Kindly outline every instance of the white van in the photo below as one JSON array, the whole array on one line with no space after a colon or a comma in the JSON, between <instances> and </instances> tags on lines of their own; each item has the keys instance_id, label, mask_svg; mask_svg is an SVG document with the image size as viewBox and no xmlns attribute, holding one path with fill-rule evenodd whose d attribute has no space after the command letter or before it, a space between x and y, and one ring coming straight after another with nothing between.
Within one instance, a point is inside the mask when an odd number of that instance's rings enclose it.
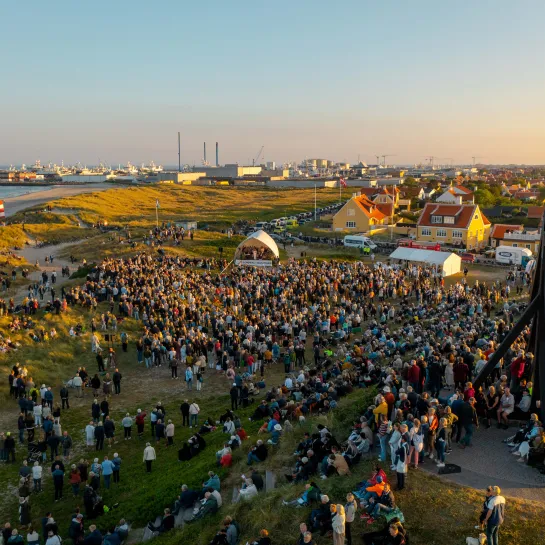
<instances>
[{"instance_id":1,"label":"white van","mask_svg":"<svg viewBox=\"0 0 545 545\"><path fill-rule=\"evenodd\" d=\"M367 247L374 251L377 247L377 246L369 237L358 235L348 235L344 237L344 246L348 247L365 248Z\"/></svg>"},{"instance_id":2,"label":"white van","mask_svg":"<svg viewBox=\"0 0 545 545\"><path fill-rule=\"evenodd\" d=\"M532 253L529 249L520 247L504 246L498 246L496 249L496 262L506 264L517 265L521 265L525 266L532 258Z\"/></svg>"}]
</instances>

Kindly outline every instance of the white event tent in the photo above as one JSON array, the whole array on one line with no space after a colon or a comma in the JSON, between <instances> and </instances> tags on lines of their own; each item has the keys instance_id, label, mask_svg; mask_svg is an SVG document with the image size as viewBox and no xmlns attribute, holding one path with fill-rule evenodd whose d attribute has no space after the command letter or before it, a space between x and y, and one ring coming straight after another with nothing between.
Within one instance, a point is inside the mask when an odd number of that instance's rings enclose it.
<instances>
[{"instance_id":1,"label":"white event tent","mask_svg":"<svg viewBox=\"0 0 545 545\"><path fill-rule=\"evenodd\" d=\"M272 266L272 258L279 258L279 251L276 243L264 230L258 230L247 237L237 248L235 252L235 264L240 265ZM263 258L255 257L252 254L260 255L263 251L265 251L266 257Z\"/></svg>"},{"instance_id":2,"label":"white event tent","mask_svg":"<svg viewBox=\"0 0 545 545\"><path fill-rule=\"evenodd\" d=\"M461 271L461 257L455 253L404 247L398 247L389 257L393 259L404 261L416 262L425 264L435 266L438 271L441 271L442 276L449 276L457 273Z\"/></svg>"}]
</instances>

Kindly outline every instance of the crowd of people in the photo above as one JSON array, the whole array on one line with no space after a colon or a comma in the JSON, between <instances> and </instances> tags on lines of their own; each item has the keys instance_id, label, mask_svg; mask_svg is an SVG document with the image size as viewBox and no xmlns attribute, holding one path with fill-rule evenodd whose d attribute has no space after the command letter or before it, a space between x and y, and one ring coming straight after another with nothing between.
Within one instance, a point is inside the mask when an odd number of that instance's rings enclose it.
<instances>
[{"instance_id":1,"label":"crowd of people","mask_svg":"<svg viewBox=\"0 0 545 545\"><path fill-rule=\"evenodd\" d=\"M92 308L103 302L110 306L98 323L91 322L91 346L103 379L80 368L69 383L79 397L87 386L93 390L89 422L85 428L87 446L99 455L91 464L83 460L67 469L73 444L70 434L61 428L61 412L69 403L68 388L62 387L57 404L51 388L37 388L22 366L15 365L10 376L10 390L19 405L18 438L22 444L26 432L29 452L37 457L22 467L26 484L21 483L21 525L28 526L30 506L26 492L31 474L35 493L41 493L41 471L50 451L55 501L62 501L66 472L75 498L83 491L85 519L94 520L104 507L99 491L119 481L122 458L103 456L104 442L114 445L121 438L131 441L133 426L142 440L149 422L152 436L143 449L144 468L151 473L156 455L154 444L174 445L176 423L161 404L129 414L116 424L109 415L111 396L120 393L122 379L112 347L105 361L98 330L116 331L128 317L142 322L143 335L135 341L136 363L148 368L164 366L176 380L179 367L188 389L200 390L206 372L224 375L232 406L218 418L199 419L199 404L186 400L179 406L183 424L195 429L193 435L178 449L178 459L185 462L206 449L205 434L221 430L228 439L215 457L219 466L230 467L233 453L248 438L236 412L253 404L254 396L266 390L267 367L282 365L286 374L284 384L270 388L251 413L251 420L263 422L259 438L247 453L247 464L259 466L292 427L316 414L328 414L353 388L379 387L379 394L344 438L323 426L305 437L297 449L296 460L287 481L308 483L304 494L286 504L317 505L301 533L301 543L312 543L312 532L332 533L335 544L351 543L350 526L358 509L371 524L385 514L388 526L366 537L368 543L406 543L407 531L384 467L396 473L396 494L410 482L409 469L433 461L441 470L454 444L470 448L475 425L508 426L513 413L529 414L534 359L529 350L529 327L523 331L485 385L476 391L472 382L510 330L523 305L510 296L528 286L528 277L511 278L506 282L468 284L465 278L446 286L444 279L429 267L335 262L290 262L271 269L235 268L224 274L214 274L208 261L142 254L128 259L106 259L90 273L83 285L66 289L63 300L68 304ZM188 497L192 497L197 520L221 507L219 483L213 473L199 491L183 490L168 509L159 528L152 522L150 531L168 531L180 509L191 507ZM362 456L379 451L380 464L375 473L338 503L331 502L316 483L336 475L349 475ZM530 427L519 430L508 442L521 458L543 466L543 428L535 416ZM239 489L239 501L256 501L260 474L251 474ZM503 508L495 507L484 521L491 545L503 520ZM15 439L10 432L1 437L2 460L15 462ZM233 535L235 525L226 519L215 543ZM254 540L263 545L271 541L266 530ZM125 333L121 347L126 352L129 340Z\"/></svg>"}]
</instances>

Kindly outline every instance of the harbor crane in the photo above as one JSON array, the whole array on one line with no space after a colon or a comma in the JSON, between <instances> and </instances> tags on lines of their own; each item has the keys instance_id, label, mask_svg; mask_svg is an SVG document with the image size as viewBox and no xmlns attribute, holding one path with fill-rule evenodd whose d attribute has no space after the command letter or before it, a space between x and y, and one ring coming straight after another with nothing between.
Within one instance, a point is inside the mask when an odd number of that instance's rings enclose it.
<instances>
[{"instance_id":1,"label":"harbor crane","mask_svg":"<svg viewBox=\"0 0 545 545\"><path fill-rule=\"evenodd\" d=\"M376 165L379 166L380 162L380 157L379 155L375 155L376 159Z\"/></svg>"},{"instance_id":2,"label":"harbor crane","mask_svg":"<svg viewBox=\"0 0 545 545\"><path fill-rule=\"evenodd\" d=\"M433 169L434 164L434 160L438 158L439 157L433 156L426 156L427 161L428 160L431 167Z\"/></svg>"},{"instance_id":3,"label":"harbor crane","mask_svg":"<svg viewBox=\"0 0 545 545\"><path fill-rule=\"evenodd\" d=\"M381 156L383 161L383 166L386 166L386 159L387 157L396 156L395 154L385 154Z\"/></svg>"},{"instance_id":4,"label":"harbor crane","mask_svg":"<svg viewBox=\"0 0 545 545\"><path fill-rule=\"evenodd\" d=\"M264 144L259 151L255 159L253 159L253 166L255 166L256 162L257 164L262 155L264 148Z\"/></svg>"},{"instance_id":5,"label":"harbor crane","mask_svg":"<svg viewBox=\"0 0 545 545\"><path fill-rule=\"evenodd\" d=\"M475 166L476 162L476 160L482 159L484 157L476 156L472 156L473 162L473 166Z\"/></svg>"}]
</instances>

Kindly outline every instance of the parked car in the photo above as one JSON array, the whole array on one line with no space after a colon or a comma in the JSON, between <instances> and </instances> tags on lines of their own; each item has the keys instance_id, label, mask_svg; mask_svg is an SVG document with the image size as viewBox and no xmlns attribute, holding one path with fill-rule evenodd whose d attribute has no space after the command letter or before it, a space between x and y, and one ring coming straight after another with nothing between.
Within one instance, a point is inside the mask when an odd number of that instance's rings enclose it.
<instances>
[{"instance_id":1,"label":"parked car","mask_svg":"<svg viewBox=\"0 0 545 545\"><path fill-rule=\"evenodd\" d=\"M469 263L474 263L475 261L475 255L470 253L463 253L461 256L461 258L462 262Z\"/></svg>"}]
</instances>

